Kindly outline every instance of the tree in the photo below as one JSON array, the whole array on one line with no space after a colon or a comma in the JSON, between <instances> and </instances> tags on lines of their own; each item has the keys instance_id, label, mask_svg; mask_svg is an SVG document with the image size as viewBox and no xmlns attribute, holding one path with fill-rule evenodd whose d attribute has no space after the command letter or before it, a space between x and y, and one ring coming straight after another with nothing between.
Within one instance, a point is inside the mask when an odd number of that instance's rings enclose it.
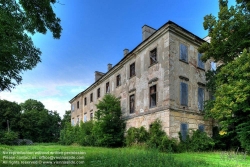
<instances>
[{"instance_id":1,"label":"tree","mask_svg":"<svg viewBox=\"0 0 250 167\"><path fill-rule=\"evenodd\" d=\"M96 145L101 146L115 147L120 146L123 144L125 125L124 120L122 120L122 114L120 105L120 101L114 96L110 94L106 94L102 100L96 105L98 110L95 114L95 117L96 121L93 128L93 133L95 137L96 143Z\"/></svg>"},{"instance_id":2,"label":"tree","mask_svg":"<svg viewBox=\"0 0 250 167\"><path fill-rule=\"evenodd\" d=\"M216 71L209 71L206 73L207 81L207 89L213 93L214 93L215 98L207 101L205 107L206 116L211 117L219 121L221 129L221 134L230 137L231 143L238 143L239 140L242 146L246 149L246 140L249 135L243 131L250 125L246 126L249 115L249 86L246 84L249 83L249 69L246 67L250 59L248 59L249 51L243 49L249 49L250 45L250 19L249 0L238 0L236 5L229 8L227 4L228 0L220 0L219 3L220 10L218 14L218 18L212 15L208 15L204 17L204 23L203 23L205 30L208 30L211 41L210 43L203 43L199 50L199 52L203 53L202 59L205 61L212 58L215 62L220 62L221 64ZM242 128L243 123L245 128Z\"/></svg>"},{"instance_id":3,"label":"tree","mask_svg":"<svg viewBox=\"0 0 250 167\"><path fill-rule=\"evenodd\" d=\"M53 142L58 140L59 139L60 129L60 124L61 120L59 115L57 112L53 112L46 109L45 109L43 104L36 100L30 99L25 101L25 102L20 104L23 113L22 114L19 123L20 130L20 134L22 138L30 139L35 142Z\"/></svg>"},{"instance_id":4,"label":"tree","mask_svg":"<svg viewBox=\"0 0 250 167\"><path fill-rule=\"evenodd\" d=\"M53 33L53 37L59 39L62 29L60 25L60 19L56 17L51 5L55 4L56 0L37 1L31 0L0 0L0 91L9 90L9 91L17 85L21 83L22 79L20 73L26 70L30 70L35 67L40 60L41 51L35 47L31 38L28 34L33 34L37 32L44 34L49 30Z\"/></svg>"},{"instance_id":5,"label":"tree","mask_svg":"<svg viewBox=\"0 0 250 167\"><path fill-rule=\"evenodd\" d=\"M63 129L66 124L66 123L70 123L71 119L71 110L65 111L65 114L63 116L63 118L61 122L61 129Z\"/></svg>"}]
</instances>

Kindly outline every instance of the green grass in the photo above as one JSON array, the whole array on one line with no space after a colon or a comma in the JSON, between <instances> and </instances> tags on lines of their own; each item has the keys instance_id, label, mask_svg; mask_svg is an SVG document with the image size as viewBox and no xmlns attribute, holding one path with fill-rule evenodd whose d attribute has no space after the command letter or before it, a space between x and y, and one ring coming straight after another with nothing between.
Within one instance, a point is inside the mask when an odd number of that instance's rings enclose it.
<instances>
[{"instance_id":1,"label":"green grass","mask_svg":"<svg viewBox=\"0 0 250 167\"><path fill-rule=\"evenodd\" d=\"M6 163L6 152L11 153L19 153L19 155L10 155L10 157L20 158L33 157L37 157L33 161L39 161L39 157L44 156L48 157L51 156L53 157L58 156L60 159L59 154L78 152L82 153L82 155L61 155L62 156L77 157L77 156L81 159L75 161L81 162L85 161L84 164L78 165L57 165L55 166L65 166L69 167L73 166L100 167L140 167L159 167L163 166L172 167L212 167L216 166L239 167L250 167L250 158L248 155L245 160L240 156L230 157L232 156L225 156L223 157L221 153L217 152L201 153L187 153L175 154L161 153L156 150L147 150L135 148L114 148L116 149L93 147L84 147L76 145L68 146L64 146L48 143L50 144L40 144L29 146L10 146L0 145L0 167L11 166L11 163L3 164L4 160ZM30 167L28 166L50 167L55 165L35 165L20 164L18 165L14 165L12 166ZM51 159L45 160L44 159L39 162L44 162L46 161L51 162L61 161L59 159L55 160ZM28 159L16 159L19 163L22 161L32 161ZM42 154L32 155L28 154L28 152L35 154L39 152L43 152ZM20 153L27 153L26 157ZM56 153L56 155L48 154L50 153ZM69 161L67 162L73 162L68 159L65 159Z\"/></svg>"}]
</instances>

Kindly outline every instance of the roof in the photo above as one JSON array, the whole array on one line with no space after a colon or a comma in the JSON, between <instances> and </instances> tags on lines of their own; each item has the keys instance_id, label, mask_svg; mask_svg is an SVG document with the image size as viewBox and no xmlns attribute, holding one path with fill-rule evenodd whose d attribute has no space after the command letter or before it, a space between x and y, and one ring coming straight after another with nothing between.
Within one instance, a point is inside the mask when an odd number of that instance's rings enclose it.
<instances>
[{"instance_id":1,"label":"roof","mask_svg":"<svg viewBox=\"0 0 250 167\"><path fill-rule=\"evenodd\" d=\"M147 42L150 38L151 37L158 32L163 28L168 25L173 25L179 28L183 31L193 36L200 41L205 42L206 42L205 40L199 37L187 30L175 23L169 20L168 22L167 22L152 34L146 39L144 40L139 44L131 51L125 56L115 65L106 73L102 73L105 74L101 77L91 85L83 91L79 93L73 98L68 102L71 102L77 97L80 95L85 93L86 92L103 78L111 72L109 71L111 71L122 62L138 48L143 44ZM154 29L153 27L152 29Z\"/></svg>"}]
</instances>

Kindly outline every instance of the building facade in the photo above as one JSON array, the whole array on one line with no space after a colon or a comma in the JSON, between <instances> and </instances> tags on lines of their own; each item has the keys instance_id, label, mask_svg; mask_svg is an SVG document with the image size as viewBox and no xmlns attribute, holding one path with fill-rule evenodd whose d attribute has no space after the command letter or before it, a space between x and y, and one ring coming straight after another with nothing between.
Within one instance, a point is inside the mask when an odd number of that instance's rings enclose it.
<instances>
[{"instance_id":1,"label":"building facade","mask_svg":"<svg viewBox=\"0 0 250 167\"><path fill-rule=\"evenodd\" d=\"M170 137L177 138L180 131L184 138L190 129L199 129L206 132L211 136L212 130L212 120L204 120L204 101L209 99L209 94L205 88L206 81L205 76L205 71L211 69L210 62L203 63L200 59L201 55L197 49L205 41L171 21L169 21L157 30L145 25L142 28L142 42L130 52L126 48L124 51L124 56L121 61L117 63L113 68L111 64L108 64L108 71L104 73L96 71L95 76L96 81L92 85L82 92L81 92L69 101L71 105L71 119L73 125L82 120L84 122L93 119L96 108L95 104L107 93L113 94L120 99L123 117L126 121L126 128L143 126L147 129L157 119L161 120L163 128Z\"/></svg>"}]
</instances>

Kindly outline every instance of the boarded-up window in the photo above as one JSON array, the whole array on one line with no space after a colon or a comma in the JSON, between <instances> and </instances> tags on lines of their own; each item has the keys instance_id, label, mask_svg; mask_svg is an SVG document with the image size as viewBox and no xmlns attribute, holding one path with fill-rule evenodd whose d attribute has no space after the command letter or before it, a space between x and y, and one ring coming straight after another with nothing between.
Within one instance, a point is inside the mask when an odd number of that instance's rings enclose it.
<instances>
[{"instance_id":1,"label":"boarded-up window","mask_svg":"<svg viewBox=\"0 0 250 167\"><path fill-rule=\"evenodd\" d=\"M135 63L132 63L130 66L130 77L136 76L135 75Z\"/></svg>"},{"instance_id":2,"label":"boarded-up window","mask_svg":"<svg viewBox=\"0 0 250 167\"><path fill-rule=\"evenodd\" d=\"M108 81L106 84L106 93L109 93L110 91L110 86Z\"/></svg>"},{"instance_id":3,"label":"boarded-up window","mask_svg":"<svg viewBox=\"0 0 250 167\"><path fill-rule=\"evenodd\" d=\"M150 52L150 65L152 65L156 63L157 63L157 48L156 48L151 51Z\"/></svg>"},{"instance_id":4,"label":"boarded-up window","mask_svg":"<svg viewBox=\"0 0 250 167\"><path fill-rule=\"evenodd\" d=\"M157 101L155 100L157 100L156 96L157 98L156 94L157 96L156 89L156 85L152 86L150 88L150 107L155 107L157 103Z\"/></svg>"},{"instance_id":5,"label":"boarded-up window","mask_svg":"<svg viewBox=\"0 0 250 167\"><path fill-rule=\"evenodd\" d=\"M201 111L205 110L204 109L204 88L200 88L199 86L198 91L198 109Z\"/></svg>"},{"instance_id":6,"label":"boarded-up window","mask_svg":"<svg viewBox=\"0 0 250 167\"><path fill-rule=\"evenodd\" d=\"M97 98L101 97L100 96L100 88L98 88L97 91Z\"/></svg>"},{"instance_id":7,"label":"boarded-up window","mask_svg":"<svg viewBox=\"0 0 250 167\"><path fill-rule=\"evenodd\" d=\"M119 75L121 74L117 75L116 80L116 85L117 87L121 85L121 75Z\"/></svg>"},{"instance_id":8,"label":"boarded-up window","mask_svg":"<svg viewBox=\"0 0 250 167\"><path fill-rule=\"evenodd\" d=\"M84 122L87 122L87 114L84 114Z\"/></svg>"},{"instance_id":9,"label":"boarded-up window","mask_svg":"<svg viewBox=\"0 0 250 167\"><path fill-rule=\"evenodd\" d=\"M130 95L130 113L134 113L135 111L135 95L133 94L134 95Z\"/></svg>"},{"instance_id":10,"label":"boarded-up window","mask_svg":"<svg viewBox=\"0 0 250 167\"><path fill-rule=\"evenodd\" d=\"M181 135L182 141L185 141L187 137L188 131L188 127L187 123L181 123L180 131Z\"/></svg>"},{"instance_id":11,"label":"boarded-up window","mask_svg":"<svg viewBox=\"0 0 250 167\"><path fill-rule=\"evenodd\" d=\"M84 105L87 105L87 97L85 97L84 100Z\"/></svg>"},{"instance_id":12,"label":"boarded-up window","mask_svg":"<svg viewBox=\"0 0 250 167\"><path fill-rule=\"evenodd\" d=\"M203 63L201 59L202 55L201 53L198 53L198 67L202 69L205 69L204 61Z\"/></svg>"},{"instance_id":13,"label":"boarded-up window","mask_svg":"<svg viewBox=\"0 0 250 167\"><path fill-rule=\"evenodd\" d=\"M181 43L180 44L180 60L187 62L188 62L188 50L187 46Z\"/></svg>"},{"instance_id":14,"label":"boarded-up window","mask_svg":"<svg viewBox=\"0 0 250 167\"><path fill-rule=\"evenodd\" d=\"M180 101L181 105L188 106L188 85L185 83L181 82L180 87Z\"/></svg>"},{"instance_id":15,"label":"boarded-up window","mask_svg":"<svg viewBox=\"0 0 250 167\"><path fill-rule=\"evenodd\" d=\"M93 102L93 93L91 93L90 96L90 102Z\"/></svg>"},{"instance_id":16,"label":"boarded-up window","mask_svg":"<svg viewBox=\"0 0 250 167\"><path fill-rule=\"evenodd\" d=\"M79 109L79 101L77 101L77 109Z\"/></svg>"},{"instance_id":17,"label":"boarded-up window","mask_svg":"<svg viewBox=\"0 0 250 167\"><path fill-rule=\"evenodd\" d=\"M198 130L201 130L199 131L204 132L204 125L203 124L199 124L198 126Z\"/></svg>"}]
</instances>

